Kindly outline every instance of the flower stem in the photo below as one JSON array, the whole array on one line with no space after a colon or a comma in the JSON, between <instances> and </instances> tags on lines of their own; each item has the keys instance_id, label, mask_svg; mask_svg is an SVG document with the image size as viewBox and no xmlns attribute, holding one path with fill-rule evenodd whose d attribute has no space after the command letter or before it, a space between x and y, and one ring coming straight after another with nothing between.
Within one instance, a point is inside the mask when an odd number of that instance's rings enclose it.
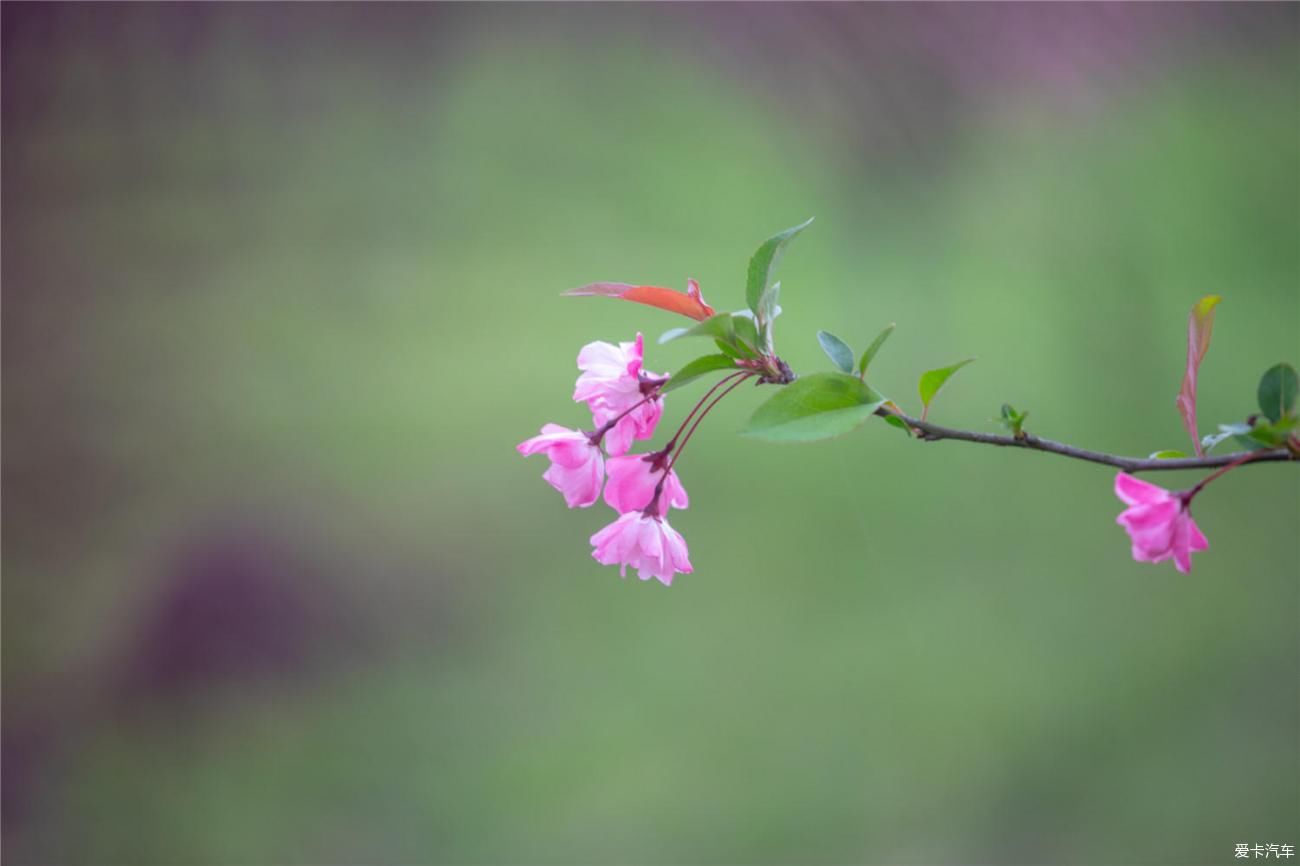
<instances>
[{"instance_id":1,"label":"flower stem","mask_svg":"<svg viewBox=\"0 0 1300 866\"><path fill-rule=\"evenodd\" d=\"M1251 452L1218 469L1203 479L1183 495L1185 504L1190 506L1191 502L1200 491L1211 482L1237 467L1268 454L1265 450Z\"/></svg>"},{"instance_id":2,"label":"flower stem","mask_svg":"<svg viewBox=\"0 0 1300 866\"><path fill-rule=\"evenodd\" d=\"M668 463L664 472L665 478L675 465L697 428L711 410L725 397L748 378L756 374L746 372L733 382L714 399L699 415Z\"/></svg>"},{"instance_id":3,"label":"flower stem","mask_svg":"<svg viewBox=\"0 0 1300 866\"><path fill-rule=\"evenodd\" d=\"M604 435L617 424L620 420L646 403L659 397L658 389L656 389L639 401L590 433L587 438L595 445L600 445Z\"/></svg>"},{"instance_id":4,"label":"flower stem","mask_svg":"<svg viewBox=\"0 0 1300 866\"><path fill-rule=\"evenodd\" d=\"M726 376L713 385L695 405L685 418L677 430L666 444L663 450L667 452L673 449L677 440L696 413L715 391L730 380L752 374L747 371L737 371Z\"/></svg>"},{"instance_id":5,"label":"flower stem","mask_svg":"<svg viewBox=\"0 0 1300 866\"><path fill-rule=\"evenodd\" d=\"M651 500L643 511L647 516L658 517L660 513L659 504L664 486L683 450L706 415L728 394L746 380L759 374L749 371L741 371L727 376L714 385L694 407L667 445L659 454L669 454L675 446L676 450L660 469L657 463L656 467L662 474L655 487ZM676 441L691 420L715 391L730 380L730 384L701 411L685 435L680 446L676 446Z\"/></svg>"}]
</instances>

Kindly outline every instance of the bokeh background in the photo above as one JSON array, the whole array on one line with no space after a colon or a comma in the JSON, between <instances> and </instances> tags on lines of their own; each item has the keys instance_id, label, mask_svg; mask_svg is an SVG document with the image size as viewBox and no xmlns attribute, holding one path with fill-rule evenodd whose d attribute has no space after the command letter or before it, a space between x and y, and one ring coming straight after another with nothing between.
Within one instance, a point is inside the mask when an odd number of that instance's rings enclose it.
<instances>
[{"instance_id":1,"label":"bokeh background","mask_svg":"<svg viewBox=\"0 0 1300 866\"><path fill-rule=\"evenodd\" d=\"M828 327L859 348L889 321L899 328L875 364L874 385L913 409L918 372L975 355L937 402L934 419L984 430L1007 400L1043 435L1129 455L1187 446L1173 402L1182 370L1187 309L1206 292L1225 296L1201 381L1202 429L1249 414L1259 373L1296 355L1300 301L1300 5L34 5L3 4L3 821L5 862L173 864L464 863L1225 863L1238 843L1297 843L1300 808L1300 471L1260 466L1228 475L1196 502L1211 547L1189 575L1130 561L1107 469L1039 455L911 441L880 423L829 443L777 447L734 435L762 394L741 390L704 425L681 469L693 506L672 519L689 541L696 572L666 589L594 564L586 540L612 512L569 510L512 447L545 422L584 423L570 397L577 347L677 325L649 307L557 297L566 288L602 278L682 287L693 276L718 308L741 308L746 258L768 234L816 215L785 259L778 350L799 372L827 369L813 334ZM651 346L648 368L674 370L694 346ZM668 423L684 414L696 387L669 399Z\"/></svg>"}]
</instances>

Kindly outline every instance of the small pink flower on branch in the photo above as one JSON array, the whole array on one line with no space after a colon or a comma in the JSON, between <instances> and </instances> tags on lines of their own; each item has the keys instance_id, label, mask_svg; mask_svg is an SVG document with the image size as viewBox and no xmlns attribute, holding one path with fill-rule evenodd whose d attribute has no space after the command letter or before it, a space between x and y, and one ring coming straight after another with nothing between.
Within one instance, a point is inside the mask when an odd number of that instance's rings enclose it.
<instances>
[{"instance_id":1,"label":"small pink flower on branch","mask_svg":"<svg viewBox=\"0 0 1300 866\"><path fill-rule=\"evenodd\" d=\"M552 462L551 466L542 477L563 495L569 507L587 507L595 503L600 496L604 475L604 461L599 446L593 443L587 433L553 424L545 424L541 430L541 435L529 439L517 445L517 451L525 456L543 452Z\"/></svg>"},{"instance_id":2,"label":"small pink flower on branch","mask_svg":"<svg viewBox=\"0 0 1300 866\"><path fill-rule=\"evenodd\" d=\"M626 452L634 439L651 439L663 410L662 400L657 396L658 389L668 379L644 370L642 365L644 345L643 337L639 332L635 340L616 345L601 341L589 343L578 353L577 364L581 372L576 383L573 397L575 401L587 403L592 412L594 422L601 430L606 450L612 455L620 455Z\"/></svg>"},{"instance_id":3,"label":"small pink flower on branch","mask_svg":"<svg viewBox=\"0 0 1300 866\"><path fill-rule=\"evenodd\" d=\"M645 509L651 502L658 486L662 483L660 502L666 515L669 506L684 510L689 504L689 499L675 472L669 469L664 475L668 454L662 451L649 454L636 454L610 458L606 465L608 480L604 492L604 501L621 514Z\"/></svg>"},{"instance_id":4,"label":"small pink flower on branch","mask_svg":"<svg viewBox=\"0 0 1300 866\"><path fill-rule=\"evenodd\" d=\"M1114 487L1116 495L1129 507L1118 516L1117 523L1125 528L1131 539L1133 560L1145 562L1159 562L1172 558L1179 572L1188 573L1191 567L1191 553L1208 549L1208 543L1190 515L1190 494L1169 491L1122 472L1117 474Z\"/></svg>"},{"instance_id":5,"label":"small pink flower on branch","mask_svg":"<svg viewBox=\"0 0 1300 866\"><path fill-rule=\"evenodd\" d=\"M628 566L636 569L640 580L656 579L666 586L671 585L675 573L689 574L693 570L689 560L687 546L681 535L671 528L663 517L631 510L592 536L593 558L604 565L620 565L620 575L625 577Z\"/></svg>"}]
</instances>

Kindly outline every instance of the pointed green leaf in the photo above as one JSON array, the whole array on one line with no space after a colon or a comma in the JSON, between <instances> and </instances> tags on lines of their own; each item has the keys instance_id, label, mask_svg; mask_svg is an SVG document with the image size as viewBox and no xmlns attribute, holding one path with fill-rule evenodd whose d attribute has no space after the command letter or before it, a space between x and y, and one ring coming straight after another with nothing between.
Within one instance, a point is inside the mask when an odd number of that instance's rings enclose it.
<instances>
[{"instance_id":1,"label":"pointed green leaf","mask_svg":"<svg viewBox=\"0 0 1300 866\"><path fill-rule=\"evenodd\" d=\"M1023 434L1023 425L1028 413L1015 410L1010 404L1002 404L999 422L1017 438L1022 438Z\"/></svg>"},{"instance_id":2,"label":"pointed green leaf","mask_svg":"<svg viewBox=\"0 0 1300 866\"><path fill-rule=\"evenodd\" d=\"M1205 453L1229 438L1245 436L1251 432L1251 426L1243 423L1226 424L1219 424L1220 433L1214 434L1208 434L1202 438L1201 443Z\"/></svg>"},{"instance_id":3,"label":"pointed green leaf","mask_svg":"<svg viewBox=\"0 0 1300 866\"><path fill-rule=\"evenodd\" d=\"M780 281L775 281L764 290L759 298L758 307L755 312L759 320L766 324L770 324L775 318L778 313L779 307L778 303L781 285Z\"/></svg>"},{"instance_id":4,"label":"pointed green leaf","mask_svg":"<svg viewBox=\"0 0 1300 866\"><path fill-rule=\"evenodd\" d=\"M859 374L864 377L869 365L879 350L895 329L896 323L892 323L880 332L864 352L859 363Z\"/></svg>"},{"instance_id":5,"label":"pointed green leaf","mask_svg":"<svg viewBox=\"0 0 1300 866\"><path fill-rule=\"evenodd\" d=\"M829 332L821 329L817 334L817 339L828 358L844 373L852 373L854 369L853 362L853 353L850 347L837 337Z\"/></svg>"},{"instance_id":6,"label":"pointed green leaf","mask_svg":"<svg viewBox=\"0 0 1300 866\"><path fill-rule=\"evenodd\" d=\"M758 315L761 308L760 300L771 283L771 278L788 243L800 232L814 222L811 217L806 222L777 233L763 243L750 259L747 273L746 300L748 307Z\"/></svg>"},{"instance_id":7,"label":"pointed green leaf","mask_svg":"<svg viewBox=\"0 0 1300 866\"><path fill-rule=\"evenodd\" d=\"M1180 459L1190 457L1186 453L1178 450L1160 450L1149 455L1148 459Z\"/></svg>"},{"instance_id":8,"label":"pointed green leaf","mask_svg":"<svg viewBox=\"0 0 1300 866\"><path fill-rule=\"evenodd\" d=\"M886 415L883 420L890 425L907 432L910 437L912 434L911 430L903 420L895 415Z\"/></svg>"},{"instance_id":9,"label":"pointed green leaf","mask_svg":"<svg viewBox=\"0 0 1300 866\"><path fill-rule=\"evenodd\" d=\"M1300 421L1296 416L1284 416L1277 421L1269 422L1259 419L1248 435L1249 438L1269 448L1282 446L1290 433Z\"/></svg>"},{"instance_id":10,"label":"pointed green leaf","mask_svg":"<svg viewBox=\"0 0 1300 866\"><path fill-rule=\"evenodd\" d=\"M1260 409L1270 421L1277 422L1284 417L1292 414L1295 410L1299 386L1296 370L1287 363L1279 363L1265 372L1258 385L1257 398Z\"/></svg>"},{"instance_id":11,"label":"pointed green leaf","mask_svg":"<svg viewBox=\"0 0 1300 866\"><path fill-rule=\"evenodd\" d=\"M743 315L739 313L733 314L733 326L739 339L756 351L760 351L759 337L755 323L751 313L747 309Z\"/></svg>"},{"instance_id":12,"label":"pointed green leaf","mask_svg":"<svg viewBox=\"0 0 1300 866\"><path fill-rule=\"evenodd\" d=\"M749 357L749 354L742 352L728 343L720 339L716 339L715 344L722 353L736 359Z\"/></svg>"},{"instance_id":13,"label":"pointed green leaf","mask_svg":"<svg viewBox=\"0 0 1300 866\"><path fill-rule=\"evenodd\" d=\"M691 329L684 327L676 327L667 330L661 334L657 341L658 344L663 345L677 338L685 335Z\"/></svg>"},{"instance_id":14,"label":"pointed green leaf","mask_svg":"<svg viewBox=\"0 0 1300 866\"><path fill-rule=\"evenodd\" d=\"M660 393L667 393L673 390L710 373L720 370L737 370L735 360L724 354L715 354L698 357L685 365L670 377L669 381L660 389Z\"/></svg>"},{"instance_id":15,"label":"pointed green leaf","mask_svg":"<svg viewBox=\"0 0 1300 866\"><path fill-rule=\"evenodd\" d=\"M732 316L728 313L723 313L712 316L685 330L677 329L667 332L659 339L662 344L681 337L703 336L730 342L734 340L735 330Z\"/></svg>"},{"instance_id":16,"label":"pointed green leaf","mask_svg":"<svg viewBox=\"0 0 1300 866\"><path fill-rule=\"evenodd\" d=\"M923 406L922 420L927 416L930 403L947 382L959 369L975 360L973 357L949 366L928 371L922 375L919 381L918 389Z\"/></svg>"},{"instance_id":17,"label":"pointed green leaf","mask_svg":"<svg viewBox=\"0 0 1300 866\"><path fill-rule=\"evenodd\" d=\"M757 409L742 432L747 435L779 442L811 441L828 438L848 432L866 421L886 400L854 376L838 373L821 373L802 378L784 387Z\"/></svg>"},{"instance_id":18,"label":"pointed green leaf","mask_svg":"<svg viewBox=\"0 0 1300 866\"><path fill-rule=\"evenodd\" d=\"M776 317L780 315L781 309L778 302L781 284L779 280L766 287L760 298L756 314L756 320L762 345L757 347L762 352L769 354L774 354L773 324Z\"/></svg>"}]
</instances>

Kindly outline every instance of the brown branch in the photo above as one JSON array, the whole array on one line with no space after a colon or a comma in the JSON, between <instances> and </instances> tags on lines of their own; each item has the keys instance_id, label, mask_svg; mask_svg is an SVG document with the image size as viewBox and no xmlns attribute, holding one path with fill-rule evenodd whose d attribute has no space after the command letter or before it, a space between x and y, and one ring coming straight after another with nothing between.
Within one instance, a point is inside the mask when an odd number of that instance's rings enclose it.
<instances>
[{"instance_id":1,"label":"brown branch","mask_svg":"<svg viewBox=\"0 0 1300 866\"><path fill-rule=\"evenodd\" d=\"M1221 467L1241 458L1246 451L1210 457L1165 459L1127 457L1092 451L1045 439L1026 433L1021 438L948 428L882 408L875 413L882 416L894 415L907 424L919 438L929 441L954 440L997 446L1041 451L1081 460L1115 467L1131 473L1147 471L1190 470ZM1253 458L1250 463L1293 461L1300 462L1285 447L1268 451Z\"/></svg>"}]
</instances>

